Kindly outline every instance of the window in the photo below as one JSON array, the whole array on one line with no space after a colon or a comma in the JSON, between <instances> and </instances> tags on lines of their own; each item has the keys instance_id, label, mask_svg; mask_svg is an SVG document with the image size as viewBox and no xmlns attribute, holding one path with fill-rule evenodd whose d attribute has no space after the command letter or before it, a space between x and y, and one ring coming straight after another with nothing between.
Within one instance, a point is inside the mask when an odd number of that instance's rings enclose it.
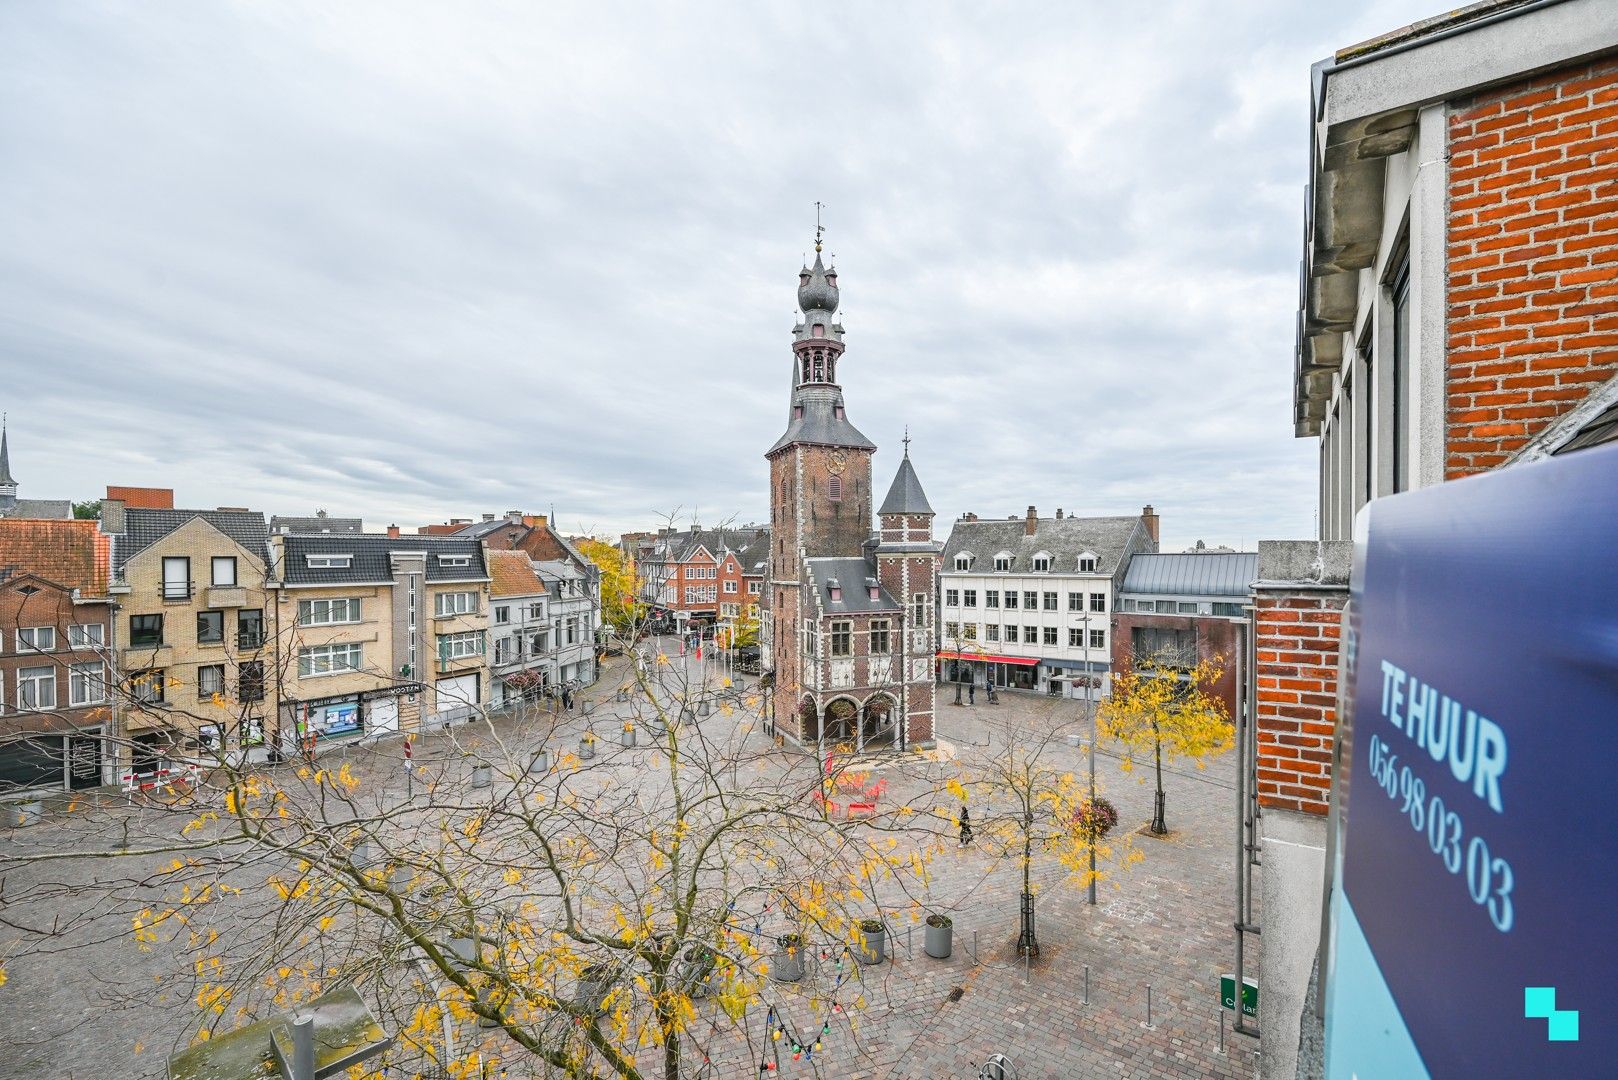
<instances>
[{"instance_id":1,"label":"window","mask_svg":"<svg viewBox=\"0 0 1618 1080\"><path fill-rule=\"evenodd\" d=\"M536 620L544 618L544 608L542 603L532 603L528 609L528 620Z\"/></svg>"},{"instance_id":2,"label":"window","mask_svg":"<svg viewBox=\"0 0 1618 1080\"><path fill-rule=\"evenodd\" d=\"M1040 640L1037 626L1025 626L1023 628L1023 641L1028 644L1035 644Z\"/></svg>"},{"instance_id":3,"label":"window","mask_svg":"<svg viewBox=\"0 0 1618 1080\"><path fill-rule=\"evenodd\" d=\"M946 607L959 607L960 594L958 589L946 589L945 594L944 603Z\"/></svg>"},{"instance_id":4,"label":"window","mask_svg":"<svg viewBox=\"0 0 1618 1080\"><path fill-rule=\"evenodd\" d=\"M969 608L977 608L977 590L973 589L965 589L963 592L963 606Z\"/></svg>"},{"instance_id":5,"label":"window","mask_svg":"<svg viewBox=\"0 0 1618 1080\"><path fill-rule=\"evenodd\" d=\"M986 624L984 628L985 634L985 640L989 642L998 642L1000 638L1000 626L997 624Z\"/></svg>"},{"instance_id":6,"label":"window","mask_svg":"<svg viewBox=\"0 0 1618 1080\"><path fill-rule=\"evenodd\" d=\"M1058 610L1058 593L1054 591L1045 591L1043 594L1043 610L1050 611L1054 611Z\"/></svg>"},{"instance_id":7,"label":"window","mask_svg":"<svg viewBox=\"0 0 1618 1080\"><path fill-rule=\"evenodd\" d=\"M1212 614L1217 616L1240 617L1244 614L1242 605L1238 603L1222 602L1213 602L1212 607Z\"/></svg>"},{"instance_id":8,"label":"window","mask_svg":"<svg viewBox=\"0 0 1618 1080\"><path fill-rule=\"evenodd\" d=\"M1092 649L1105 649L1106 645L1105 640L1105 630L1091 630L1089 633L1089 647Z\"/></svg>"},{"instance_id":9,"label":"window","mask_svg":"<svg viewBox=\"0 0 1618 1080\"><path fill-rule=\"evenodd\" d=\"M215 644L223 644L224 638L224 612L215 610L197 612L196 621L196 636L198 645Z\"/></svg>"},{"instance_id":10,"label":"window","mask_svg":"<svg viewBox=\"0 0 1618 1080\"><path fill-rule=\"evenodd\" d=\"M931 611L931 597L926 593L915 593L912 598L911 613L911 622L912 628L921 632L926 632L932 626Z\"/></svg>"},{"instance_id":11,"label":"window","mask_svg":"<svg viewBox=\"0 0 1618 1080\"><path fill-rule=\"evenodd\" d=\"M1089 596L1089 608L1091 612L1104 613L1106 610L1106 594L1102 593L1091 593Z\"/></svg>"},{"instance_id":12,"label":"window","mask_svg":"<svg viewBox=\"0 0 1618 1080\"><path fill-rule=\"evenodd\" d=\"M1132 648L1136 657L1156 657L1165 659L1171 663L1179 662L1189 664L1196 654L1195 631L1152 627L1136 627L1132 628Z\"/></svg>"},{"instance_id":13,"label":"window","mask_svg":"<svg viewBox=\"0 0 1618 1080\"><path fill-rule=\"evenodd\" d=\"M966 641L976 641L978 637L978 624L974 623L965 623L962 628L962 638Z\"/></svg>"},{"instance_id":14,"label":"window","mask_svg":"<svg viewBox=\"0 0 1618 1080\"><path fill-rule=\"evenodd\" d=\"M994 562L994 568L996 572L1010 572L1012 564L1012 558L1009 554L1003 553L996 556Z\"/></svg>"},{"instance_id":15,"label":"window","mask_svg":"<svg viewBox=\"0 0 1618 1080\"><path fill-rule=\"evenodd\" d=\"M1019 593L1014 590L1007 590L1004 595L1004 608L1009 609L1016 609L1019 605L1018 601Z\"/></svg>"},{"instance_id":16,"label":"window","mask_svg":"<svg viewBox=\"0 0 1618 1080\"><path fill-rule=\"evenodd\" d=\"M1056 627L1043 627L1043 644L1053 646L1058 645L1058 632Z\"/></svg>"},{"instance_id":17,"label":"window","mask_svg":"<svg viewBox=\"0 0 1618 1080\"><path fill-rule=\"evenodd\" d=\"M984 606L987 608L999 608L999 590L985 590L984 595Z\"/></svg>"},{"instance_id":18,"label":"window","mask_svg":"<svg viewBox=\"0 0 1618 1080\"><path fill-rule=\"evenodd\" d=\"M75 707L103 703L106 698L105 669L103 663L76 663L69 668L70 696L70 705Z\"/></svg>"},{"instance_id":19,"label":"window","mask_svg":"<svg viewBox=\"0 0 1618 1080\"><path fill-rule=\"evenodd\" d=\"M520 645L520 638L514 639L506 637L495 639L494 648L493 663L498 666L514 659L520 659L521 652ZM515 642L516 648L512 648Z\"/></svg>"},{"instance_id":20,"label":"window","mask_svg":"<svg viewBox=\"0 0 1618 1080\"><path fill-rule=\"evenodd\" d=\"M1067 643L1069 648L1078 648L1082 646L1082 630L1078 628L1070 628L1068 631L1068 641Z\"/></svg>"},{"instance_id":21,"label":"window","mask_svg":"<svg viewBox=\"0 0 1618 1080\"><path fill-rule=\"evenodd\" d=\"M727 594L736 594L738 591L738 584L735 580L731 579L723 582L723 591Z\"/></svg>"},{"instance_id":22,"label":"window","mask_svg":"<svg viewBox=\"0 0 1618 1080\"><path fill-rule=\"evenodd\" d=\"M264 669L262 661L249 661L238 664L238 696L242 702L258 702L264 700Z\"/></svg>"},{"instance_id":23,"label":"window","mask_svg":"<svg viewBox=\"0 0 1618 1080\"><path fill-rule=\"evenodd\" d=\"M1008 643L1017 643L1019 638L1017 625L1007 625L1003 627L1004 633L1004 640Z\"/></svg>"},{"instance_id":24,"label":"window","mask_svg":"<svg viewBox=\"0 0 1618 1080\"><path fill-rule=\"evenodd\" d=\"M237 612L237 647L245 649L253 649L262 646L264 639L263 618L261 609L242 609Z\"/></svg>"},{"instance_id":25,"label":"window","mask_svg":"<svg viewBox=\"0 0 1618 1080\"><path fill-rule=\"evenodd\" d=\"M475 613L478 609L478 592L465 591L463 592L442 592L435 595L435 616L442 617L462 614Z\"/></svg>"},{"instance_id":26,"label":"window","mask_svg":"<svg viewBox=\"0 0 1618 1080\"><path fill-rule=\"evenodd\" d=\"M578 634L578 618L569 618L564 622L565 644L571 645L576 643Z\"/></svg>"},{"instance_id":27,"label":"window","mask_svg":"<svg viewBox=\"0 0 1618 1080\"><path fill-rule=\"evenodd\" d=\"M1023 594L1023 605L1026 610L1036 610L1039 605L1039 596L1038 592L1025 590Z\"/></svg>"},{"instance_id":28,"label":"window","mask_svg":"<svg viewBox=\"0 0 1618 1080\"><path fill-rule=\"evenodd\" d=\"M357 643L338 643L301 648L298 655L299 677L306 678L337 674L359 670L362 662L362 646Z\"/></svg>"},{"instance_id":29,"label":"window","mask_svg":"<svg viewBox=\"0 0 1618 1080\"><path fill-rule=\"evenodd\" d=\"M831 501L840 501L842 497L842 488L841 477L837 475L831 475L828 480L828 493Z\"/></svg>"},{"instance_id":30,"label":"window","mask_svg":"<svg viewBox=\"0 0 1618 1080\"><path fill-rule=\"evenodd\" d=\"M1067 595L1069 611L1078 611L1082 610L1083 596L1085 594L1070 592Z\"/></svg>"},{"instance_id":31,"label":"window","mask_svg":"<svg viewBox=\"0 0 1618 1080\"><path fill-rule=\"evenodd\" d=\"M163 669L146 669L132 674L129 680L130 692L135 702L140 705L161 704L165 702L165 692L166 676Z\"/></svg>"},{"instance_id":32,"label":"window","mask_svg":"<svg viewBox=\"0 0 1618 1080\"><path fill-rule=\"evenodd\" d=\"M1177 603L1177 612L1183 614L1197 614L1199 605L1195 602L1189 602L1181 601Z\"/></svg>"},{"instance_id":33,"label":"window","mask_svg":"<svg viewBox=\"0 0 1618 1080\"><path fill-rule=\"evenodd\" d=\"M162 594L164 600L187 600L192 594L192 584L190 578L190 560L186 557L163 557L162 562Z\"/></svg>"},{"instance_id":34,"label":"window","mask_svg":"<svg viewBox=\"0 0 1618 1080\"><path fill-rule=\"evenodd\" d=\"M891 651L890 620L873 620L870 624L870 646L869 650L871 655L884 655Z\"/></svg>"},{"instance_id":35,"label":"window","mask_svg":"<svg viewBox=\"0 0 1618 1080\"><path fill-rule=\"evenodd\" d=\"M197 691L199 700L210 700L216 695L223 695L225 681L224 674L225 670L223 665L207 665L198 667Z\"/></svg>"},{"instance_id":36,"label":"window","mask_svg":"<svg viewBox=\"0 0 1618 1080\"><path fill-rule=\"evenodd\" d=\"M717 600L716 586L710 585L708 586L687 586L685 590L685 604L690 605L701 603L713 603Z\"/></svg>"},{"instance_id":37,"label":"window","mask_svg":"<svg viewBox=\"0 0 1618 1080\"><path fill-rule=\"evenodd\" d=\"M959 624L956 622L945 622L944 627L944 633L946 638L955 639L959 638Z\"/></svg>"},{"instance_id":38,"label":"window","mask_svg":"<svg viewBox=\"0 0 1618 1080\"><path fill-rule=\"evenodd\" d=\"M748 582L748 588L747 590L750 595L760 595L761 591L761 581L754 580Z\"/></svg>"},{"instance_id":39,"label":"window","mask_svg":"<svg viewBox=\"0 0 1618 1080\"><path fill-rule=\"evenodd\" d=\"M70 649L92 649L102 647L105 643L105 633L106 627L102 624L90 624L74 625L69 628L68 638Z\"/></svg>"},{"instance_id":40,"label":"window","mask_svg":"<svg viewBox=\"0 0 1618 1080\"><path fill-rule=\"evenodd\" d=\"M834 657L846 657L852 655L852 642L851 621L834 621L829 624L829 643L830 655Z\"/></svg>"},{"instance_id":41,"label":"window","mask_svg":"<svg viewBox=\"0 0 1618 1080\"><path fill-rule=\"evenodd\" d=\"M1051 558L1049 554L1041 553L1033 557L1033 570L1037 572L1049 572L1051 568Z\"/></svg>"},{"instance_id":42,"label":"window","mask_svg":"<svg viewBox=\"0 0 1618 1080\"><path fill-rule=\"evenodd\" d=\"M1392 492L1400 492L1408 488L1408 455L1404 446L1408 426L1406 393L1403 386L1409 366L1410 350L1409 258L1407 253L1396 272L1392 285L1393 323L1392 369L1389 374L1392 391L1389 444L1391 448Z\"/></svg>"},{"instance_id":43,"label":"window","mask_svg":"<svg viewBox=\"0 0 1618 1080\"><path fill-rule=\"evenodd\" d=\"M36 627L34 628L19 628L16 632L16 647L18 652L49 652L54 650L56 634L55 627Z\"/></svg>"},{"instance_id":44,"label":"window","mask_svg":"<svg viewBox=\"0 0 1618 1080\"><path fill-rule=\"evenodd\" d=\"M56 708L56 691L55 668L50 666L19 669L17 676L16 707L21 710L44 709Z\"/></svg>"},{"instance_id":45,"label":"window","mask_svg":"<svg viewBox=\"0 0 1618 1080\"><path fill-rule=\"evenodd\" d=\"M972 560L970 556L962 555L957 555L954 560L954 569L957 571L965 571L970 570Z\"/></svg>"},{"instance_id":46,"label":"window","mask_svg":"<svg viewBox=\"0 0 1618 1080\"><path fill-rule=\"evenodd\" d=\"M237 558L232 556L216 556L211 558L211 585L219 587L229 587L237 585Z\"/></svg>"},{"instance_id":47,"label":"window","mask_svg":"<svg viewBox=\"0 0 1618 1080\"><path fill-rule=\"evenodd\" d=\"M353 556L349 553L324 553L306 555L307 566L312 569L326 569L349 568L352 564Z\"/></svg>"},{"instance_id":48,"label":"window","mask_svg":"<svg viewBox=\"0 0 1618 1080\"><path fill-rule=\"evenodd\" d=\"M1097 560L1093 557L1081 557L1078 561L1078 569L1080 573L1092 573L1096 572L1097 564Z\"/></svg>"},{"instance_id":49,"label":"window","mask_svg":"<svg viewBox=\"0 0 1618 1080\"><path fill-rule=\"evenodd\" d=\"M327 625L359 622L361 617L361 602L359 598L299 600L298 611L298 623L303 626Z\"/></svg>"},{"instance_id":50,"label":"window","mask_svg":"<svg viewBox=\"0 0 1618 1080\"><path fill-rule=\"evenodd\" d=\"M1155 601L1155 613L1172 614L1176 611L1175 601L1161 600Z\"/></svg>"},{"instance_id":51,"label":"window","mask_svg":"<svg viewBox=\"0 0 1618 1080\"><path fill-rule=\"evenodd\" d=\"M130 637L129 642L132 647L160 647L163 642L163 615L132 615L130 619Z\"/></svg>"},{"instance_id":52,"label":"window","mask_svg":"<svg viewBox=\"0 0 1618 1080\"><path fill-rule=\"evenodd\" d=\"M713 566L689 566L684 568L684 576L689 579L715 579L717 575L717 568Z\"/></svg>"},{"instance_id":53,"label":"window","mask_svg":"<svg viewBox=\"0 0 1618 1080\"><path fill-rule=\"evenodd\" d=\"M494 610L494 621L497 623L508 623L510 620L510 606L497 606Z\"/></svg>"},{"instance_id":54,"label":"window","mask_svg":"<svg viewBox=\"0 0 1618 1080\"><path fill-rule=\"evenodd\" d=\"M439 554L436 559L441 567L470 567L472 562L471 554Z\"/></svg>"}]
</instances>

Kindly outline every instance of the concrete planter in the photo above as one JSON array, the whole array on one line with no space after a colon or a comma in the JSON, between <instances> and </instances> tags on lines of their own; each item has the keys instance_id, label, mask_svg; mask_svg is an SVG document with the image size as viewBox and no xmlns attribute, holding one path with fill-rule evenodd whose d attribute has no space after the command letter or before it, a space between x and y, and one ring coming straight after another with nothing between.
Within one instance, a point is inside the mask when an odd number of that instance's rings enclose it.
<instances>
[{"instance_id":1,"label":"concrete planter","mask_svg":"<svg viewBox=\"0 0 1618 1080\"><path fill-rule=\"evenodd\" d=\"M779 982L797 982L803 978L806 971L803 944L801 936L797 934L784 934L776 939L777 949L770 963L770 975L773 980Z\"/></svg>"},{"instance_id":2,"label":"concrete planter","mask_svg":"<svg viewBox=\"0 0 1618 1080\"><path fill-rule=\"evenodd\" d=\"M856 960L862 965L876 965L882 963L885 957L886 927L880 919L866 919L861 922L860 928L861 936L859 945L855 951Z\"/></svg>"},{"instance_id":3,"label":"concrete planter","mask_svg":"<svg viewBox=\"0 0 1618 1080\"><path fill-rule=\"evenodd\" d=\"M34 799L3 805L4 812L3 820L6 825L17 828L26 827L35 823L43 817L44 805L42 801Z\"/></svg>"},{"instance_id":4,"label":"concrete planter","mask_svg":"<svg viewBox=\"0 0 1618 1080\"><path fill-rule=\"evenodd\" d=\"M623 747L632 748L636 745L636 732L633 725L626 724L621 733L621 740Z\"/></svg>"},{"instance_id":5,"label":"concrete planter","mask_svg":"<svg viewBox=\"0 0 1618 1080\"><path fill-rule=\"evenodd\" d=\"M946 915L934 914L927 917L924 938L924 952L930 957L941 959L949 958L952 954L952 920Z\"/></svg>"},{"instance_id":6,"label":"concrete planter","mask_svg":"<svg viewBox=\"0 0 1618 1080\"><path fill-rule=\"evenodd\" d=\"M546 774L549 770L549 759L547 750L541 749L532 756L527 771L531 774Z\"/></svg>"},{"instance_id":7,"label":"concrete planter","mask_svg":"<svg viewBox=\"0 0 1618 1080\"><path fill-rule=\"evenodd\" d=\"M617 692L615 698L616 701L621 703L629 701L629 694L628 690L624 688L620 688Z\"/></svg>"},{"instance_id":8,"label":"concrete planter","mask_svg":"<svg viewBox=\"0 0 1618 1080\"><path fill-rule=\"evenodd\" d=\"M586 1014L600 1014L604 1011L603 1006L613 987L612 966L604 964L588 965L581 973L575 992L574 1006Z\"/></svg>"},{"instance_id":9,"label":"concrete planter","mask_svg":"<svg viewBox=\"0 0 1618 1080\"><path fill-rule=\"evenodd\" d=\"M697 715L700 717L708 717L711 713L711 702L705 697L699 700L697 708Z\"/></svg>"},{"instance_id":10,"label":"concrete planter","mask_svg":"<svg viewBox=\"0 0 1618 1080\"><path fill-rule=\"evenodd\" d=\"M473 766L471 777L471 786L475 789L489 788L492 784L492 765L481 763Z\"/></svg>"},{"instance_id":11,"label":"concrete planter","mask_svg":"<svg viewBox=\"0 0 1618 1080\"><path fill-rule=\"evenodd\" d=\"M580 738L579 747L579 757L583 760L589 760L594 758L596 753L596 741L593 736L586 735Z\"/></svg>"}]
</instances>

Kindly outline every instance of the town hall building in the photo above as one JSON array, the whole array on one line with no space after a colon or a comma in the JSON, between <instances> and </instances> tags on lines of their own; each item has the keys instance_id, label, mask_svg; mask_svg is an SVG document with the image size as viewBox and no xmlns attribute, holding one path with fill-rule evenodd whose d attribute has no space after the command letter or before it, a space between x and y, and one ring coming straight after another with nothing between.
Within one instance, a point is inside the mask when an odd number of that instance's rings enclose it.
<instances>
[{"instance_id":1,"label":"town hall building","mask_svg":"<svg viewBox=\"0 0 1618 1080\"><path fill-rule=\"evenodd\" d=\"M888 493L876 510L878 530L872 533L874 444L848 421L836 370L844 354L843 328L834 318L839 302L836 268L824 267L817 235L815 265L801 269L797 299L804 318L794 329L790 409L787 430L765 455L770 464L771 526L766 609L761 629L762 661L773 681L767 723L774 733L801 744L832 742L863 750L933 746L935 705L933 611L940 546L933 539L933 513L906 451Z\"/></svg>"}]
</instances>

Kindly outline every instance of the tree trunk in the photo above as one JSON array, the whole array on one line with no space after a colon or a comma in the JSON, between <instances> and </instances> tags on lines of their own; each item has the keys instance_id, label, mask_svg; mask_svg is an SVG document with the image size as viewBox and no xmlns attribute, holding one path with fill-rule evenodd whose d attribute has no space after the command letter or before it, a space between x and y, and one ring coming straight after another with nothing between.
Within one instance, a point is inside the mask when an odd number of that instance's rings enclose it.
<instances>
[{"instance_id":1,"label":"tree trunk","mask_svg":"<svg viewBox=\"0 0 1618 1080\"><path fill-rule=\"evenodd\" d=\"M1154 723L1156 787L1154 803L1154 814L1150 830L1155 834L1161 835L1167 833L1165 806L1165 795L1163 785L1162 766L1161 739Z\"/></svg>"},{"instance_id":2,"label":"tree trunk","mask_svg":"<svg viewBox=\"0 0 1618 1080\"><path fill-rule=\"evenodd\" d=\"M1019 934L1016 947L1019 954L1025 954L1030 957L1039 955L1034 918L1034 899L1031 886L1032 826L1032 814L1026 814L1024 820L1023 885L1020 899Z\"/></svg>"}]
</instances>

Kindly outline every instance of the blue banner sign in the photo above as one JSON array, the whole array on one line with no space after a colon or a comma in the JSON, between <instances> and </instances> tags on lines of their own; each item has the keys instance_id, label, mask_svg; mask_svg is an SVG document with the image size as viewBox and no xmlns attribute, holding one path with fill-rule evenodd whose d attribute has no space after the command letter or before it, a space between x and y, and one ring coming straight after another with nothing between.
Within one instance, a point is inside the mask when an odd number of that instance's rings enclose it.
<instances>
[{"instance_id":1,"label":"blue banner sign","mask_svg":"<svg viewBox=\"0 0 1618 1080\"><path fill-rule=\"evenodd\" d=\"M1328 979L1326 1069L1329 1080L1435 1076L1569 1077L1618 1075L1618 787L1610 781L1618 760L1618 447L1603 447L1376 501L1363 512L1353 578L1347 702L1339 726L1338 886L1333 895Z\"/></svg>"}]
</instances>

